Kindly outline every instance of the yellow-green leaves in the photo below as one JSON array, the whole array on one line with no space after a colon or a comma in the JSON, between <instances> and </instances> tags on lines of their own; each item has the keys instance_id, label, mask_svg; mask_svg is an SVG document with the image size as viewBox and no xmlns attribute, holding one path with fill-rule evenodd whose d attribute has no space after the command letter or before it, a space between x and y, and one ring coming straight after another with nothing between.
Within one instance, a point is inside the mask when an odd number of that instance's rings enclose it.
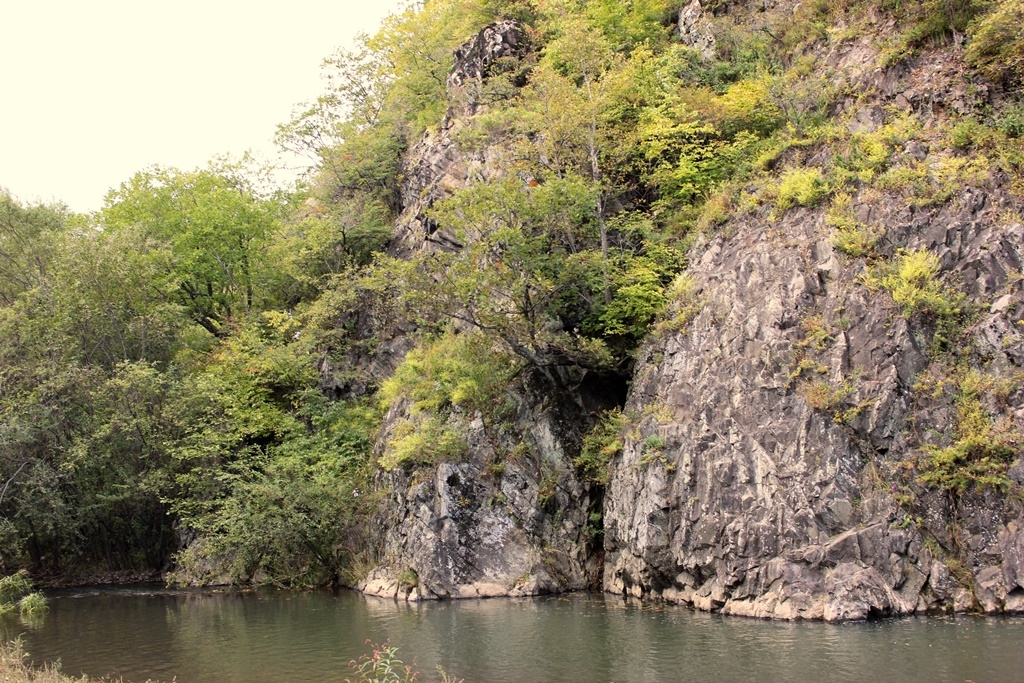
<instances>
[{"instance_id":1,"label":"yellow-green leaves","mask_svg":"<svg viewBox=\"0 0 1024 683\"><path fill-rule=\"evenodd\" d=\"M1006 472L1020 454L1020 437L1008 416L995 419L986 408L986 403L1003 399L1015 388L1015 382L1008 382L975 370L961 370L954 383L954 402L956 409L956 420L952 442L947 447L929 446L925 448L926 459L919 461L920 481L926 485L961 494L973 489L981 490L987 486L1001 492L1012 484Z\"/></svg>"},{"instance_id":2,"label":"yellow-green leaves","mask_svg":"<svg viewBox=\"0 0 1024 683\"><path fill-rule=\"evenodd\" d=\"M101 217L103 227L114 232L138 229L145 237L168 246L172 255L171 276L163 283L168 297L189 309L194 320L215 334L222 334L222 326L233 314L246 313L266 307L269 293L264 286L266 273L264 250L278 223L283 204L272 196L264 196L258 185L259 178L250 174L240 165L214 164L208 169L185 172L174 169L153 168L139 173L108 195Z\"/></svg>"},{"instance_id":3,"label":"yellow-green leaves","mask_svg":"<svg viewBox=\"0 0 1024 683\"><path fill-rule=\"evenodd\" d=\"M905 252L891 263L877 265L866 274L865 282L869 287L882 288L890 293L895 303L899 305L905 317L909 317L917 313L929 314L939 318L953 318L961 313L965 298L963 294L946 287L939 278L939 261L937 256L926 250Z\"/></svg>"},{"instance_id":4,"label":"yellow-green leaves","mask_svg":"<svg viewBox=\"0 0 1024 683\"><path fill-rule=\"evenodd\" d=\"M828 189L823 175L820 170L814 167L788 169L781 176L776 196L776 210L780 212L797 205L802 206L813 206L827 194Z\"/></svg>"},{"instance_id":5,"label":"yellow-green leaves","mask_svg":"<svg viewBox=\"0 0 1024 683\"><path fill-rule=\"evenodd\" d=\"M970 29L972 38L967 47L966 54L968 61L988 77L994 80L1019 80L1024 74L1024 37L1020 28L1024 23L1024 4L1017 0L1001 0L988 15L979 20Z\"/></svg>"}]
</instances>

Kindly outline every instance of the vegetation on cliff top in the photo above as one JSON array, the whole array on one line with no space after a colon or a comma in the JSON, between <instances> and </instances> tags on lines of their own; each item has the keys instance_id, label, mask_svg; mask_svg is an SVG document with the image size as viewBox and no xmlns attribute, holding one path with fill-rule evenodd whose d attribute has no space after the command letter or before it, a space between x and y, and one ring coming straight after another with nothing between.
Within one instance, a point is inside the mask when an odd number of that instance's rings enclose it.
<instances>
[{"instance_id":1,"label":"vegetation on cliff top","mask_svg":"<svg viewBox=\"0 0 1024 683\"><path fill-rule=\"evenodd\" d=\"M300 585L349 580L365 561L362 531L374 504L372 470L461 457L464 416L500 425L510 386L526 369L560 382L559 368L577 368L629 378L634 351L666 313L678 328L698 306L682 273L692 241L738 214L761 212L770 220L798 207L826 206L839 250L872 261L867 283L891 294L902 310L955 319L962 304L926 253L909 253L890 263L876 262L879 231L856 221L850 196L867 191L902 193L919 206L942 204L961 183L983 183L993 168L1018 175L1024 160L1021 104L1010 103L938 123L948 143L926 165L896 151L925 134L912 113L887 112L881 126L858 132L833 117L840 86L824 78L817 46L871 32L867 16L890 16L901 30L874 35L888 64L967 32L966 58L979 75L1012 89L1024 73L1018 1L963 0L903 4L889 0L818 0L801 4L794 14L752 22L723 2L706 2L716 53L708 59L673 36L680 2L669 0L430 0L389 18L379 33L325 60L329 90L279 129L279 143L310 155L317 163L299 190L280 191L247 159L190 171L156 167L142 171L108 194L104 210L88 216L0 197L0 570L30 567L39 575L175 569L182 580L230 579ZM403 207L406 156L422 135L471 101L454 135L462 150L501 150L501 170L449 191L423 217L458 247L403 254L388 239ZM530 49L491 65L487 78L456 91L451 103L445 86L456 46L503 17L520 21ZM936 484L960 489L956 465L998 426L971 422L971 392L962 391L956 444L934 454ZM576 465L598 486L618 441L616 413L586 439ZM369 371L375 354L402 335L416 346L390 379ZM374 458L373 446L386 412L402 403L406 411Z\"/></svg>"}]
</instances>

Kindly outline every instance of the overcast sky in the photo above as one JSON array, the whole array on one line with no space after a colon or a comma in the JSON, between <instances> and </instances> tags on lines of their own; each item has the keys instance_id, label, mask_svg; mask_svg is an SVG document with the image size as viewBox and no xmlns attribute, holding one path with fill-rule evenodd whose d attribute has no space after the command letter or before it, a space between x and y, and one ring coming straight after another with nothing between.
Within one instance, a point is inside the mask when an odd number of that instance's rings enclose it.
<instances>
[{"instance_id":1,"label":"overcast sky","mask_svg":"<svg viewBox=\"0 0 1024 683\"><path fill-rule=\"evenodd\" d=\"M3 34L0 45L0 185L25 202L61 200L78 212L100 208L105 192L151 164L191 169L221 154L239 155L249 148L268 157L277 153L271 141L277 124L288 121L295 105L322 93L319 62L361 32L374 33L382 18L399 7L399 0L294 0L273 3L248 0L0 0Z\"/></svg>"}]
</instances>

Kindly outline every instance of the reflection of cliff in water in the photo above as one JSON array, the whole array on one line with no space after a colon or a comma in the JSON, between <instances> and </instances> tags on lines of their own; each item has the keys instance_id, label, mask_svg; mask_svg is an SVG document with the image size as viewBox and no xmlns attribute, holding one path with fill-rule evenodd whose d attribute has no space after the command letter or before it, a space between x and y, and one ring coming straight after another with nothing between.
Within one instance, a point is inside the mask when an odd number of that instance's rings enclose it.
<instances>
[{"instance_id":1,"label":"reflection of cliff in water","mask_svg":"<svg viewBox=\"0 0 1024 683\"><path fill-rule=\"evenodd\" d=\"M10 618L4 622L5 636L21 635L35 662L62 660L65 674L114 675L137 681L151 679L200 683L340 680L349 673L348 662L367 651L366 639L398 645L400 658L418 668L430 682L436 666L474 683L547 683L612 680L638 682L765 680L766 671L774 681L858 681L868 679L914 681L981 679L1012 680L1024 664L1024 655L1018 646L1024 636L1024 620L1013 618L945 618L890 620L840 626L808 622L788 623L732 618L632 600L578 594L557 597L409 603L345 592L110 590L52 592L51 609L37 629L26 629Z\"/></svg>"}]
</instances>

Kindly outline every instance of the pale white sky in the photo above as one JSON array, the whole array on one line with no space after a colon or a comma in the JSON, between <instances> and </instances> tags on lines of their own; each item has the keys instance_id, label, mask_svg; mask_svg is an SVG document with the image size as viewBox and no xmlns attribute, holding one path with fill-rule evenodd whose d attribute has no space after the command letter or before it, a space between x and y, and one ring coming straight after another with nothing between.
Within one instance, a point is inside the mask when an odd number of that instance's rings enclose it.
<instances>
[{"instance_id":1,"label":"pale white sky","mask_svg":"<svg viewBox=\"0 0 1024 683\"><path fill-rule=\"evenodd\" d=\"M288 121L296 104L321 94L320 61L361 32L374 33L382 18L399 7L399 0L293 0L275 2L243 0L0 0L3 34L0 45L0 185L23 201L64 200L74 211L98 210L107 191L151 164L191 169L221 154L239 155L249 149L269 158L277 154L271 140L278 124Z\"/></svg>"}]
</instances>

